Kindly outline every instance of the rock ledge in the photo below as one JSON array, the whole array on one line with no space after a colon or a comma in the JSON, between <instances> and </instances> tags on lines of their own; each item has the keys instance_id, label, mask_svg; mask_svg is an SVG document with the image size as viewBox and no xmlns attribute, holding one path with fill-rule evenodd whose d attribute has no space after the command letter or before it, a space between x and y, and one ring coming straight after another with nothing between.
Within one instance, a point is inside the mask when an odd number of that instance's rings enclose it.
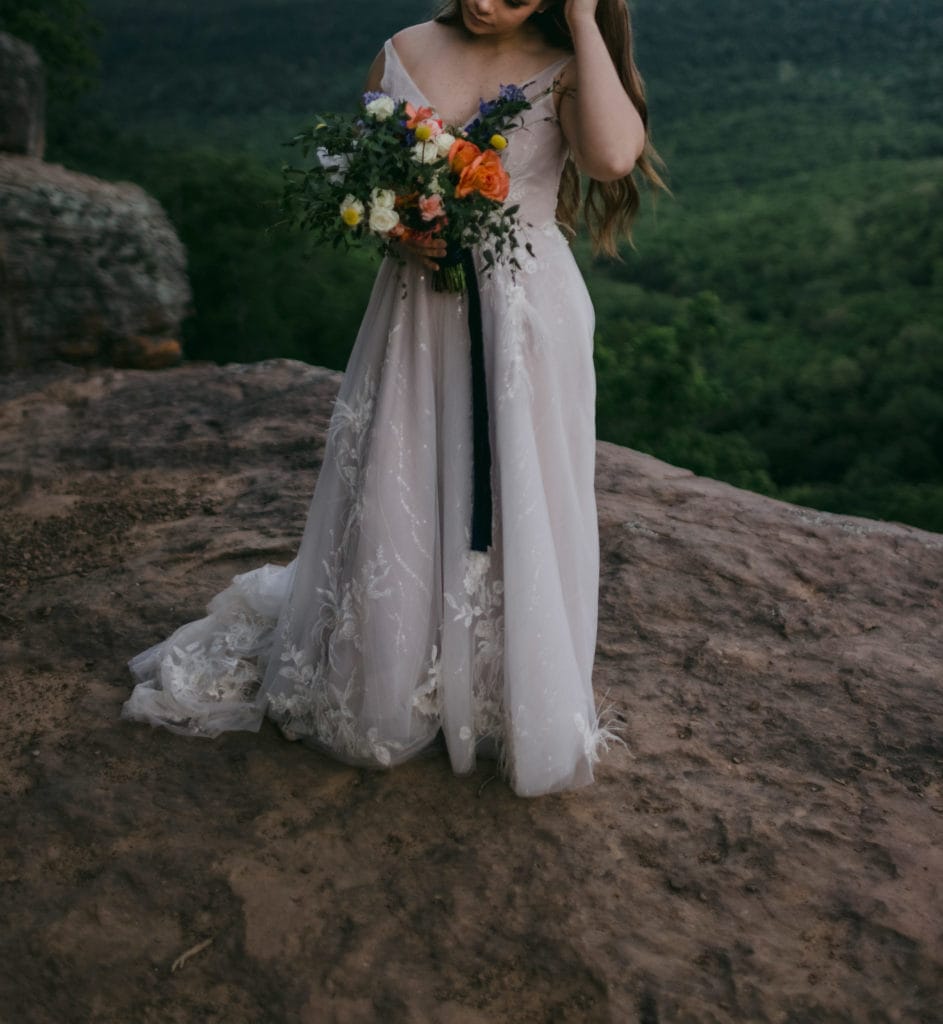
<instances>
[{"instance_id":1,"label":"rock ledge","mask_svg":"<svg viewBox=\"0 0 943 1024\"><path fill-rule=\"evenodd\" d=\"M943 833L943 536L896 524L822 513L735 489L624 448L599 444L597 481L603 565L596 685L626 722L627 749L612 749L593 787L556 797L520 801L483 764L471 779L455 778L440 753L386 773L358 772L283 741L272 728L199 742L117 720L129 689L126 659L195 616L235 572L292 558L304 522L339 375L290 360L244 365L189 364L157 373L64 366L0 378L2 688L0 901L5 937L0 1002L15 1021L440 1022L933 1021L941 1006Z\"/></svg>"}]
</instances>

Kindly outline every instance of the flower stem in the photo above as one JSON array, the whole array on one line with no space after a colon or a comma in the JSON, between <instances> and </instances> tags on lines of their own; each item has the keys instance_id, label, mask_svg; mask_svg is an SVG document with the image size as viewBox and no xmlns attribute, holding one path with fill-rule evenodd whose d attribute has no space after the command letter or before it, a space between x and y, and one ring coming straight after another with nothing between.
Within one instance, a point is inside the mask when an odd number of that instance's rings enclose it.
<instances>
[{"instance_id":1,"label":"flower stem","mask_svg":"<svg viewBox=\"0 0 943 1024\"><path fill-rule=\"evenodd\" d=\"M460 264L454 265L440 265L439 269L433 274L432 283L434 290L441 292L449 292L458 293L466 291L466 281L464 267Z\"/></svg>"}]
</instances>

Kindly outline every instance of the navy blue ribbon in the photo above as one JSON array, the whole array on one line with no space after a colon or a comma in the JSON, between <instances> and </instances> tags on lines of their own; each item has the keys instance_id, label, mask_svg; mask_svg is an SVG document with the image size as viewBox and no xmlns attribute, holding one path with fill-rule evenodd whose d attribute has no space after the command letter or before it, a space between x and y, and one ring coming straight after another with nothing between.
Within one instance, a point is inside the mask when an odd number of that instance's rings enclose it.
<instances>
[{"instance_id":1,"label":"navy blue ribbon","mask_svg":"<svg viewBox=\"0 0 943 1024\"><path fill-rule=\"evenodd\" d=\"M491 454L480 291L471 250L464 249L460 258L465 273L470 339L473 430L473 493L471 527L471 550L486 551L492 542L493 524L491 477Z\"/></svg>"}]
</instances>

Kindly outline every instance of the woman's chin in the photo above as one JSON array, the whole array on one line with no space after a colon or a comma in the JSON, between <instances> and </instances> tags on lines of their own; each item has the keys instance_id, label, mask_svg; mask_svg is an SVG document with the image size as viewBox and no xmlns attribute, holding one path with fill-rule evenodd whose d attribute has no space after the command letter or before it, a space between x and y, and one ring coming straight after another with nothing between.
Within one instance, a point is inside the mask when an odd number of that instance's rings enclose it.
<instances>
[{"instance_id":1,"label":"woman's chin","mask_svg":"<svg viewBox=\"0 0 943 1024\"><path fill-rule=\"evenodd\" d=\"M475 18L463 7L461 12L463 24L467 31L477 34L485 34L488 30L488 26L484 23Z\"/></svg>"}]
</instances>

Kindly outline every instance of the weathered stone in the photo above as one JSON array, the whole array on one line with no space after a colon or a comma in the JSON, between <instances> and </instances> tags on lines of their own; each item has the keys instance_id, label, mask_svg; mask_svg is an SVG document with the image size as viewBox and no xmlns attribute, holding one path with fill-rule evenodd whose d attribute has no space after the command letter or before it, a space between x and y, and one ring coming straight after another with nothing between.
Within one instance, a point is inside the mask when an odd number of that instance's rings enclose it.
<instances>
[{"instance_id":1,"label":"weathered stone","mask_svg":"<svg viewBox=\"0 0 943 1024\"><path fill-rule=\"evenodd\" d=\"M515 797L485 761L470 779L456 778L441 751L383 774L351 769L284 740L272 727L204 742L117 720L132 685L124 661L190 619L238 572L294 557L307 513L338 375L294 361L274 360L254 365L186 365L157 373L53 367L0 377L0 912L5 940L0 1003L10 1021L192 1021L263 1022L682 1022L931 1021L939 1018L943 956L943 534L773 501L610 444L599 444L597 467L602 576L595 685L625 724L626 742L604 757L595 786L530 802Z\"/></svg>"},{"instance_id":2,"label":"weathered stone","mask_svg":"<svg viewBox=\"0 0 943 1024\"><path fill-rule=\"evenodd\" d=\"M29 43L0 31L0 151L20 154L41 159L45 148L45 77L42 62L35 49Z\"/></svg>"},{"instance_id":3,"label":"weathered stone","mask_svg":"<svg viewBox=\"0 0 943 1024\"><path fill-rule=\"evenodd\" d=\"M179 327L191 304L185 250L160 204L137 185L126 182L108 182L32 158L0 154L0 369L8 370L58 359L127 363L131 352L140 352L142 361L134 365L159 366L180 360Z\"/></svg>"}]
</instances>

